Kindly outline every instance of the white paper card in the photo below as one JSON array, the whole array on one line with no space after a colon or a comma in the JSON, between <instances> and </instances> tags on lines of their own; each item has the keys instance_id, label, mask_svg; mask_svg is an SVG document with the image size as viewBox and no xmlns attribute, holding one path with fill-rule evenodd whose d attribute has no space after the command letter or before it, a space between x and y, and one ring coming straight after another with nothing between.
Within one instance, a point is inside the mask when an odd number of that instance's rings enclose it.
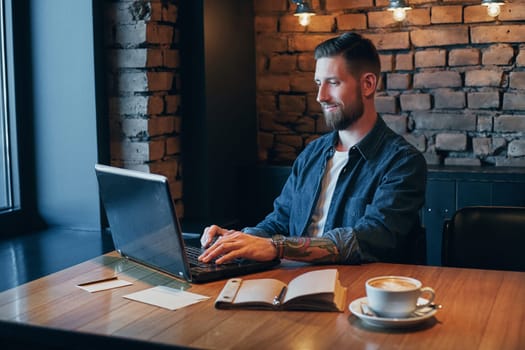
<instances>
[{"instance_id":1,"label":"white paper card","mask_svg":"<svg viewBox=\"0 0 525 350\"><path fill-rule=\"evenodd\" d=\"M77 285L78 287L91 293L110 289L117 288L125 286L132 285L132 283L128 281L116 278L112 278L112 279L96 281L88 282Z\"/></svg>"},{"instance_id":2,"label":"white paper card","mask_svg":"<svg viewBox=\"0 0 525 350\"><path fill-rule=\"evenodd\" d=\"M125 298L149 304L161 307L170 310L174 310L205 300L209 299L209 297L189 292L179 290L163 286L158 286L134 293L129 294L124 296Z\"/></svg>"}]
</instances>

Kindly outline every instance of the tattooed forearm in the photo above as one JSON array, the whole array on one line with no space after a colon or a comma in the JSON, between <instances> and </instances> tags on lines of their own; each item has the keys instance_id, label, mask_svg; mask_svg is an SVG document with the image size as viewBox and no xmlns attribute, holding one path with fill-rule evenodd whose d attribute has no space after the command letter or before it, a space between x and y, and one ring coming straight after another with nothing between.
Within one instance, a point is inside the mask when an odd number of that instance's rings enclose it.
<instances>
[{"instance_id":1,"label":"tattooed forearm","mask_svg":"<svg viewBox=\"0 0 525 350\"><path fill-rule=\"evenodd\" d=\"M284 257L289 259L303 261L318 263L334 263L337 261L339 253L334 243L330 239L324 238L298 237L287 237L284 246Z\"/></svg>"}]
</instances>

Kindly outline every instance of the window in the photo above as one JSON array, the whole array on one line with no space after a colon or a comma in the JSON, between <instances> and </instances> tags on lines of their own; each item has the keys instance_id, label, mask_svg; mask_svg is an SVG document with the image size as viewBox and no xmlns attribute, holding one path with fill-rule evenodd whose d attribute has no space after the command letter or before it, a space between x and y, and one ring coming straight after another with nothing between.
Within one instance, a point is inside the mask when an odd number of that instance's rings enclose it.
<instances>
[{"instance_id":1,"label":"window","mask_svg":"<svg viewBox=\"0 0 525 350\"><path fill-rule=\"evenodd\" d=\"M20 208L20 197L18 171L18 162L16 132L16 123L13 99L14 94L13 87L14 79L12 79L12 41L9 39L12 38L11 21L10 15L11 13L10 0L0 0L0 214L8 213Z\"/></svg>"}]
</instances>

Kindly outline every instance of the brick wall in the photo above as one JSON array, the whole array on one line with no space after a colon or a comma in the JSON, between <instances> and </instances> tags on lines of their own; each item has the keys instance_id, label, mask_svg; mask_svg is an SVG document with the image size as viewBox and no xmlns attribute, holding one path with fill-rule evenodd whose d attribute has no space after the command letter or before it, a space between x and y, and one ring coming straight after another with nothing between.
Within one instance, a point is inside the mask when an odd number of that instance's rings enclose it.
<instances>
[{"instance_id":1,"label":"brick wall","mask_svg":"<svg viewBox=\"0 0 525 350\"><path fill-rule=\"evenodd\" d=\"M180 68L179 35L177 23L177 0L113 0L105 2L105 25L107 61L107 91L109 100L110 140L111 164L117 166L165 175L168 179L178 215L183 217L182 192L180 90Z\"/></svg>"},{"instance_id":2,"label":"brick wall","mask_svg":"<svg viewBox=\"0 0 525 350\"><path fill-rule=\"evenodd\" d=\"M413 9L407 12L407 19L401 23L395 22L387 10L388 0L313 0L312 4L317 13L308 27L301 27L293 14L296 6L285 0L254 0L256 35L258 136L260 160L272 164L291 163L306 144L326 131L321 109L316 101L316 87L312 80L315 67L312 50L318 43L345 31L356 31L371 39L379 49L382 66L382 81L376 97L376 108L387 123L422 152L429 164L487 166L525 166L525 0L518 0L505 3L497 20L487 16L485 8L477 1L462 2L450 0L435 1L415 0L407 2Z\"/></svg>"}]
</instances>

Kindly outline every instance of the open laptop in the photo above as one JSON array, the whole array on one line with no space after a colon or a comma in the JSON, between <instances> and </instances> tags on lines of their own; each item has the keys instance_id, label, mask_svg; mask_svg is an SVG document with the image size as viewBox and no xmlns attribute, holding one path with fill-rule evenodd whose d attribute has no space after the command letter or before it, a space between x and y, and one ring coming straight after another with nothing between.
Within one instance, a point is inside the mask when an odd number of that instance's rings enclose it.
<instances>
[{"instance_id":1,"label":"open laptop","mask_svg":"<svg viewBox=\"0 0 525 350\"><path fill-rule=\"evenodd\" d=\"M214 264L205 264L198 262L196 258L203 251L200 242L185 242L179 221L176 215L167 180L164 176L131 170L96 164L95 170L99 186L100 195L107 217L116 250L124 257L179 278L198 283L229 278L233 276L265 270L279 264L279 259L268 262L259 262L242 259L238 259L231 263L218 265Z\"/></svg>"}]
</instances>

